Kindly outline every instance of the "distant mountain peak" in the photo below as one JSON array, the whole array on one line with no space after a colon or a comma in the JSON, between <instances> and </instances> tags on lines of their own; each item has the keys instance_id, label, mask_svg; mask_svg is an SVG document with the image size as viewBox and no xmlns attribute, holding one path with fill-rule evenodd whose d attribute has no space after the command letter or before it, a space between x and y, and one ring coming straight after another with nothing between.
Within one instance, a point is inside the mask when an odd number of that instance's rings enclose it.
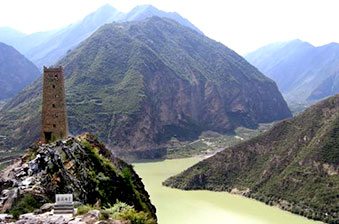
<instances>
[{"instance_id":1,"label":"distant mountain peak","mask_svg":"<svg viewBox=\"0 0 339 224\"><path fill-rule=\"evenodd\" d=\"M290 41L286 41L286 42L290 42L293 43L291 42L298 43L305 42L298 38L296 39L294 39Z\"/></svg>"},{"instance_id":2,"label":"distant mountain peak","mask_svg":"<svg viewBox=\"0 0 339 224\"><path fill-rule=\"evenodd\" d=\"M148 4L144 5L140 5L135 7L128 13L127 13L123 21L140 21L146 18L152 17L155 16L168 18L176 21L181 24L194 30L201 34L203 34L203 32L201 31L188 20L176 12L168 12L160 10L152 5L146 5Z\"/></svg>"},{"instance_id":3,"label":"distant mountain peak","mask_svg":"<svg viewBox=\"0 0 339 224\"><path fill-rule=\"evenodd\" d=\"M203 33L189 21L178 14L174 12L166 12L158 9L151 5L141 5L134 8L128 13L121 12L109 4L105 4L77 22L69 25L57 30L32 34L30 35L23 34L10 28L0 28L0 42L3 42L13 46L20 51L40 68L44 65L52 65L70 50L75 48L78 44L86 39L102 25L117 22L139 21L154 16L164 17L172 19L183 25L192 29L201 34Z\"/></svg>"},{"instance_id":4,"label":"distant mountain peak","mask_svg":"<svg viewBox=\"0 0 339 224\"><path fill-rule=\"evenodd\" d=\"M306 41L304 41L300 39L293 39L295 40L287 41L286 40L286 44L294 44L301 45L299 44L303 45L307 46L306 45L313 47L315 47L313 45Z\"/></svg>"},{"instance_id":5,"label":"distant mountain peak","mask_svg":"<svg viewBox=\"0 0 339 224\"><path fill-rule=\"evenodd\" d=\"M95 12L106 11L118 11L116 8L111 5L107 3L107 4L104 5L97 9Z\"/></svg>"},{"instance_id":6,"label":"distant mountain peak","mask_svg":"<svg viewBox=\"0 0 339 224\"><path fill-rule=\"evenodd\" d=\"M148 4L143 4L145 5L139 5L135 7L131 10L132 12L135 8L135 10L139 9L137 10L151 10L149 9L155 10L159 10L157 8L152 5Z\"/></svg>"},{"instance_id":7,"label":"distant mountain peak","mask_svg":"<svg viewBox=\"0 0 339 224\"><path fill-rule=\"evenodd\" d=\"M123 14L123 13L119 11L115 8L109 4L106 4L102 6L95 11L86 16L82 21L86 20L87 18L91 18L99 15L100 17L104 16L109 17L111 17L117 14Z\"/></svg>"},{"instance_id":8,"label":"distant mountain peak","mask_svg":"<svg viewBox=\"0 0 339 224\"><path fill-rule=\"evenodd\" d=\"M32 62L31 62L13 47L6 44L0 42L0 87L1 91L0 96L0 100L5 100L12 97L37 78L40 72Z\"/></svg>"},{"instance_id":9,"label":"distant mountain peak","mask_svg":"<svg viewBox=\"0 0 339 224\"><path fill-rule=\"evenodd\" d=\"M339 44L333 42L325 45L316 47L309 43L299 39L295 39L284 43L280 42L267 45L253 52L246 55L246 59L269 77L276 81L280 89L284 94L287 100L291 103L300 103L312 99L317 100L316 96L328 97L325 93L330 94L336 93L339 91L338 87L339 86L330 81L334 78L330 77L339 69ZM334 91L327 91L331 89Z\"/></svg>"},{"instance_id":10,"label":"distant mountain peak","mask_svg":"<svg viewBox=\"0 0 339 224\"><path fill-rule=\"evenodd\" d=\"M320 47L334 48L339 48L339 43L333 42L326 44Z\"/></svg>"}]
</instances>

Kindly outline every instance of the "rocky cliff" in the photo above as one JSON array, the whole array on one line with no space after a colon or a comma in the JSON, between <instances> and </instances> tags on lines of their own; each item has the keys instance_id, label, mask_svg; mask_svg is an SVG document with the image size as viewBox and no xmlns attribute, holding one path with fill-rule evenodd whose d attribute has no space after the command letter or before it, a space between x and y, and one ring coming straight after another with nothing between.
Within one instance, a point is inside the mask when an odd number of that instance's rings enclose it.
<instances>
[{"instance_id":1,"label":"rocky cliff","mask_svg":"<svg viewBox=\"0 0 339 224\"><path fill-rule=\"evenodd\" d=\"M89 134L85 134L75 138L71 137L65 140L46 145L41 145L37 144L31 147L21 159L1 172L0 181L0 190L1 194L0 205L0 211L14 214L30 212L45 203L50 203L55 201L55 194L60 194L69 193L73 194L74 200L84 204L92 205L98 204L105 208L113 205L118 201L131 205L137 211L146 213L150 219L152 218L156 220L155 207L151 204L148 193L145 191L143 183L132 167L113 155L106 147L93 136Z\"/></svg>"},{"instance_id":2,"label":"rocky cliff","mask_svg":"<svg viewBox=\"0 0 339 224\"><path fill-rule=\"evenodd\" d=\"M228 148L212 157L197 164L180 174L165 181L165 185L187 190L204 189L218 191L227 191L241 194L307 217L329 223L339 223L339 108L339 94L313 106L300 115L292 119L283 121L277 124L270 130L259 136L238 145Z\"/></svg>"},{"instance_id":3,"label":"rocky cliff","mask_svg":"<svg viewBox=\"0 0 339 224\"><path fill-rule=\"evenodd\" d=\"M138 157L156 157L164 145L173 135L179 139L194 139L204 130L223 132L233 131L237 126L255 127L260 123L283 119L292 116L275 83L267 78L233 51L193 30L168 19L153 17L139 22L106 25L101 28L87 40L58 63L64 67L66 95L70 132L74 134L90 131L101 138L118 155ZM2 108L0 116L0 134L7 136L7 148L13 143L22 146L39 137L39 131L36 127L39 122L40 111L35 109L41 105L41 80L39 80Z\"/></svg>"}]
</instances>

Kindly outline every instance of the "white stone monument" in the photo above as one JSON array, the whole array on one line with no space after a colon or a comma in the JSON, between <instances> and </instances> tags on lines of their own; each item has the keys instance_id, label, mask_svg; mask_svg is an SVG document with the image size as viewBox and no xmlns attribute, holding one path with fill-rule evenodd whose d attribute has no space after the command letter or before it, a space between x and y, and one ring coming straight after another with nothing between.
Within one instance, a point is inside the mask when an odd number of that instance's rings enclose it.
<instances>
[{"instance_id":1,"label":"white stone monument","mask_svg":"<svg viewBox=\"0 0 339 224\"><path fill-rule=\"evenodd\" d=\"M55 198L54 213L55 214L74 214L74 208L73 199L73 195L71 194L56 194Z\"/></svg>"}]
</instances>

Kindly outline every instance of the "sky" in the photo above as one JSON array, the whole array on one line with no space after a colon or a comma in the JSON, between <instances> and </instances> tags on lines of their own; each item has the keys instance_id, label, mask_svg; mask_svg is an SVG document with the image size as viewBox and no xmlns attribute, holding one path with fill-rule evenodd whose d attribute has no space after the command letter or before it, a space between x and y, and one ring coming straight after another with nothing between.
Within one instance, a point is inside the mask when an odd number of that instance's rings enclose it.
<instances>
[{"instance_id":1,"label":"sky","mask_svg":"<svg viewBox=\"0 0 339 224\"><path fill-rule=\"evenodd\" d=\"M109 4L121 11L126 12L138 5L145 4L150 4L164 11L175 11L190 21L209 37L220 42L241 54L247 53L272 42L292 40L297 38L318 46L333 42L339 42L339 31L338 27L339 17L339 0L0 0L0 26L10 27L26 33L30 33L55 29L65 26L78 21L104 4Z\"/></svg>"}]
</instances>

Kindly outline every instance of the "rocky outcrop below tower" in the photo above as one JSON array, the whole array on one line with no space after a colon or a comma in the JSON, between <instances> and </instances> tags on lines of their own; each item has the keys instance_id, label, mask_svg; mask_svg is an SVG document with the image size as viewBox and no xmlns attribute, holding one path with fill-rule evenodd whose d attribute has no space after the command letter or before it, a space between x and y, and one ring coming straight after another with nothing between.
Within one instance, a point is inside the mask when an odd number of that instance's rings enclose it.
<instances>
[{"instance_id":1,"label":"rocky outcrop below tower","mask_svg":"<svg viewBox=\"0 0 339 224\"><path fill-rule=\"evenodd\" d=\"M84 134L75 138L71 137L65 140L56 142L51 144L35 145L30 148L21 159L1 172L0 185L1 198L0 201L0 211L14 214L31 212L46 203L50 203L55 201L55 194L62 194L66 193L73 194L75 200L81 203L90 205L99 204L103 207L113 206L117 201L122 202L133 207L136 211L145 213L148 218L156 220L155 207L151 204L148 193L145 191L144 186L140 179L131 166L111 154L107 148L93 136L89 134Z\"/></svg>"}]
</instances>

